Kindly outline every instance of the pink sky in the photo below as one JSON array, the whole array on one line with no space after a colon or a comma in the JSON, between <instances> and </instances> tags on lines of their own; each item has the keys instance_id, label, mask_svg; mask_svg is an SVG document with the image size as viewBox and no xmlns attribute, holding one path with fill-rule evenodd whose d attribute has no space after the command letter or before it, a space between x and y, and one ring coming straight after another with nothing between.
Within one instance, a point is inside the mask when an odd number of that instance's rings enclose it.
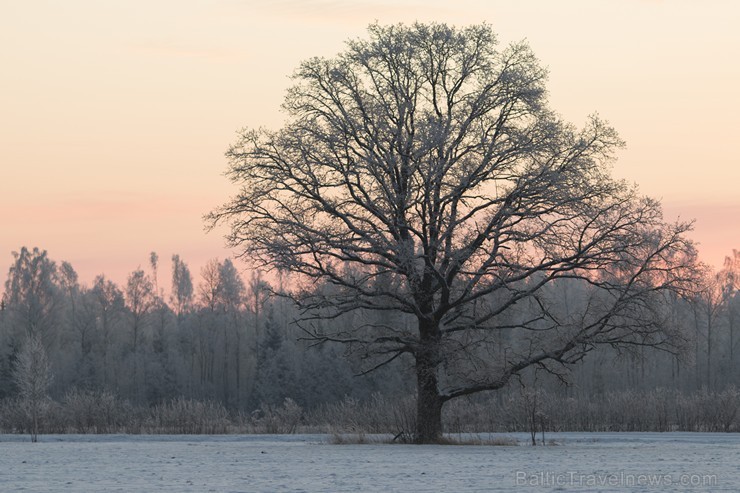
<instances>
[{"instance_id":1,"label":"pink sky","mask_svg":"<svg viewBox=\"0 0 740 493\"><path fill-rule=\"evenodd\" d=\"M617 128L628 146L614 167L614 175L639 184L644 193L662 199L668 217L697 218L695 234L703 259L717 267L733 248L740 248L740 165L736 143L740 132L740 62L740 3L732 1L652 0L570 0L566 1L436 0L322 0L265 2L226 0L96 1L92 0L5 2L0 17L0 64L2 68L0 112L0 280L4 279L12 258L10 252L24 246L46 249L55 261L70 260L85 284L103 272L120 284L139 265L146 267L150 251L159 252L164 283L171 255L178 252L196 274L207 259L228 257L219 232L205 235L201 216L227 199L233 190L222 174L226 164L222 155L240 127L279 127L283 118L279 108L291 71L307 56L337 54L347 38L363 36L368 22L436 21L461 25L487 21L505 43L526 38L550 74L550 97L553 108L577 125L595 110Z\"/></svg>"}]
</instances>

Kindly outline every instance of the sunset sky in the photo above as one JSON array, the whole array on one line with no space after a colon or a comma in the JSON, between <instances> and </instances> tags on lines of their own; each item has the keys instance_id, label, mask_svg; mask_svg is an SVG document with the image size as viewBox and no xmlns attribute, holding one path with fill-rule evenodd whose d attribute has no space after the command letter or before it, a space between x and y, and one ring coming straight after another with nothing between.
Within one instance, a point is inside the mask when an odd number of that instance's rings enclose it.
<instances>
[{"instance_id":1,"label":"sunset sky","mask_svg":"<svg viewBox=\"0 0 740 493\"><path fill-rule=\"evenodd\" d=\"M504 43L526 39L550 74L551 107L578 126L594 111L610 122L628 144L612 170L616 176L638 183L645 194L662 199L667 218L697 219L694 235L703 259L716 267L740 242L740 2L729 0L574 0L570 1L482 0L286 0L276 1L224 0L0 0L0 283L4 280L14 252L24 246L46 249L53 260L71 262L87 285L101 272L122 284L130 271L147 264L150 251L159 253L163 280L169 283L170 257L176 252L189 264L195 277L206 260L234 255L223 247L222 231L204 233L202 216L228 199L234 190L223 175L226 165L223 154L241 126L278 128L285 117L279 108L292 71L304 59L316 55L331 56L342 50L346 39L364 36L368 23L436 21L459 25L488 22Z\"/></svg>"}]
</instances>

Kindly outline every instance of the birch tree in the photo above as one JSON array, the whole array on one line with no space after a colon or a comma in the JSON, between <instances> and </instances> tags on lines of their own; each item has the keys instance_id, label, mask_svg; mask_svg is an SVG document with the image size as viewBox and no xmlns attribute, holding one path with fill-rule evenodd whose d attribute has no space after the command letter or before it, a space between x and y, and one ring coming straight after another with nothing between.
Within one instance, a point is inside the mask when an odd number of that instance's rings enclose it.
<instances>
[{"instance_id":1,"label":"birch tree","mask_svg":"<svg viewBox=\"0 0 740 493\"><path fill-rule=\"evenodd\" d=\"M332 58L312 58L299 65L283 105L289 118L280 130L243 130L228 152L228 176L239 189L233 199L209 215L210 225L229 224L228 242L259 268L292 272L295 282L290 292L302 310L301 324L307 336L317 341L339 341L367 351L368 372L402 356L412 363L417 389L417 442L432 442L440 438L442 406L453 398L503 388L513 376L535 365L558 373L598 345L669 345L676 343L659 300L668 292L685 290L693 278L694 249L685 238L689 223L666 224L657 201L641 196L635 186L610 178L610 162L623 143L614 129L594 115L580 129L564 121L548 107L545 86L547 74L525 42L500 46L489 25L454 28L443 24L370 25L367 39L349 40L344 51ZM592 286L580 303L581 311L562 318L554 314L545 288L566 277ZM357 311L400 313L399 324L323 324L323 319L337 319ZM529 317L517 308L527 304Z\"/></svg>"},{"instance_id":2,"label":"birch tree","mask_svg":"<svg viewBox=\"0 0 740 493\"><path fill-rule=\"evenodd\" d=\"M13 375L19 390L20 402L31 423L32 441L37 443L41 416L49 400L48 391L51 384L52 377L50 365L39 335L31 335L27 340L23 348L19 353Z\"/></svg>"}]
</instances>

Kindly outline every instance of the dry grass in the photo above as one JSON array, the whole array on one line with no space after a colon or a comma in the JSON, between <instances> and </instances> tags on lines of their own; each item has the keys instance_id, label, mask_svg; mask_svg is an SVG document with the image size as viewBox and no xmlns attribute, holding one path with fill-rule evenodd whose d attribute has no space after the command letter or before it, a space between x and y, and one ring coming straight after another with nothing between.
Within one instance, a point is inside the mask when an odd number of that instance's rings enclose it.
<instances>
[{"instance_id":1,"label":"dry grass","mask_svg":"<svg viewBox=\"0 0 740 493\"><path fill-rule=\"evenodd\" d=\"M438 440L435 444L439 445L462 446L516 446L520 445L519 441L514 437L502 436L489 437L476 435L474 436L455 436L445 435ZM336 445L369 444L407 444L411 442L394 440L393 436L384 434L346 433L333 432L330 437L329 443Z\"/></svg>"},{"instance_id":2,"label":"dry grass","mask_svg":"<svg viewBox=\"0 0 740 493\"><path fill-rule=\"evenodd\" d=\"M368 444L390 444L395 443L392 436L383 434L367 434L362 432L356 433L348 433L332 432L330 435L329 443L336 445Z\"/></svg>"},{"instance_id":3,"label":"dry grass","mask_svg":"<svg viewBox=\"0 0 740 493\"><path fill-rule=\"evenodd\" d=\"M519 442L516 438L508 436L482 436L478 435L462 436L443 436L439 443L446 445L465 445L488 446L518 446Z\"/></svg>"}]
</instances>

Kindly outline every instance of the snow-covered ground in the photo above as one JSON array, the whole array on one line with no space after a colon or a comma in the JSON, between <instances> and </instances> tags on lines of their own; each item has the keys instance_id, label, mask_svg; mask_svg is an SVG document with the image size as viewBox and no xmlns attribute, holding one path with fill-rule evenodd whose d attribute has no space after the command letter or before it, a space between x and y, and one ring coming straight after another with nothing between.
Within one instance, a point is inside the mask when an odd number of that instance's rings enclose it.
<instances>
[{"instance_id":1,"label":"snow-covered ground","mask_svg":"<svg viewBox=\"0 0 740 493\"><path fill-rule=\"evenodd\" d=\"M261 492L298 491L344 492L359 491L450 491L740 491L740 434L666 433L558 433L545 436L557 444L531 447L526 434L504 435L519 440L520 446L330 445L325 435L261 436L182 436L60 435L40 437L40 443L29 443L29 436L0 435L0 491L145 492Z\"/></svg>"}]
</instances>

